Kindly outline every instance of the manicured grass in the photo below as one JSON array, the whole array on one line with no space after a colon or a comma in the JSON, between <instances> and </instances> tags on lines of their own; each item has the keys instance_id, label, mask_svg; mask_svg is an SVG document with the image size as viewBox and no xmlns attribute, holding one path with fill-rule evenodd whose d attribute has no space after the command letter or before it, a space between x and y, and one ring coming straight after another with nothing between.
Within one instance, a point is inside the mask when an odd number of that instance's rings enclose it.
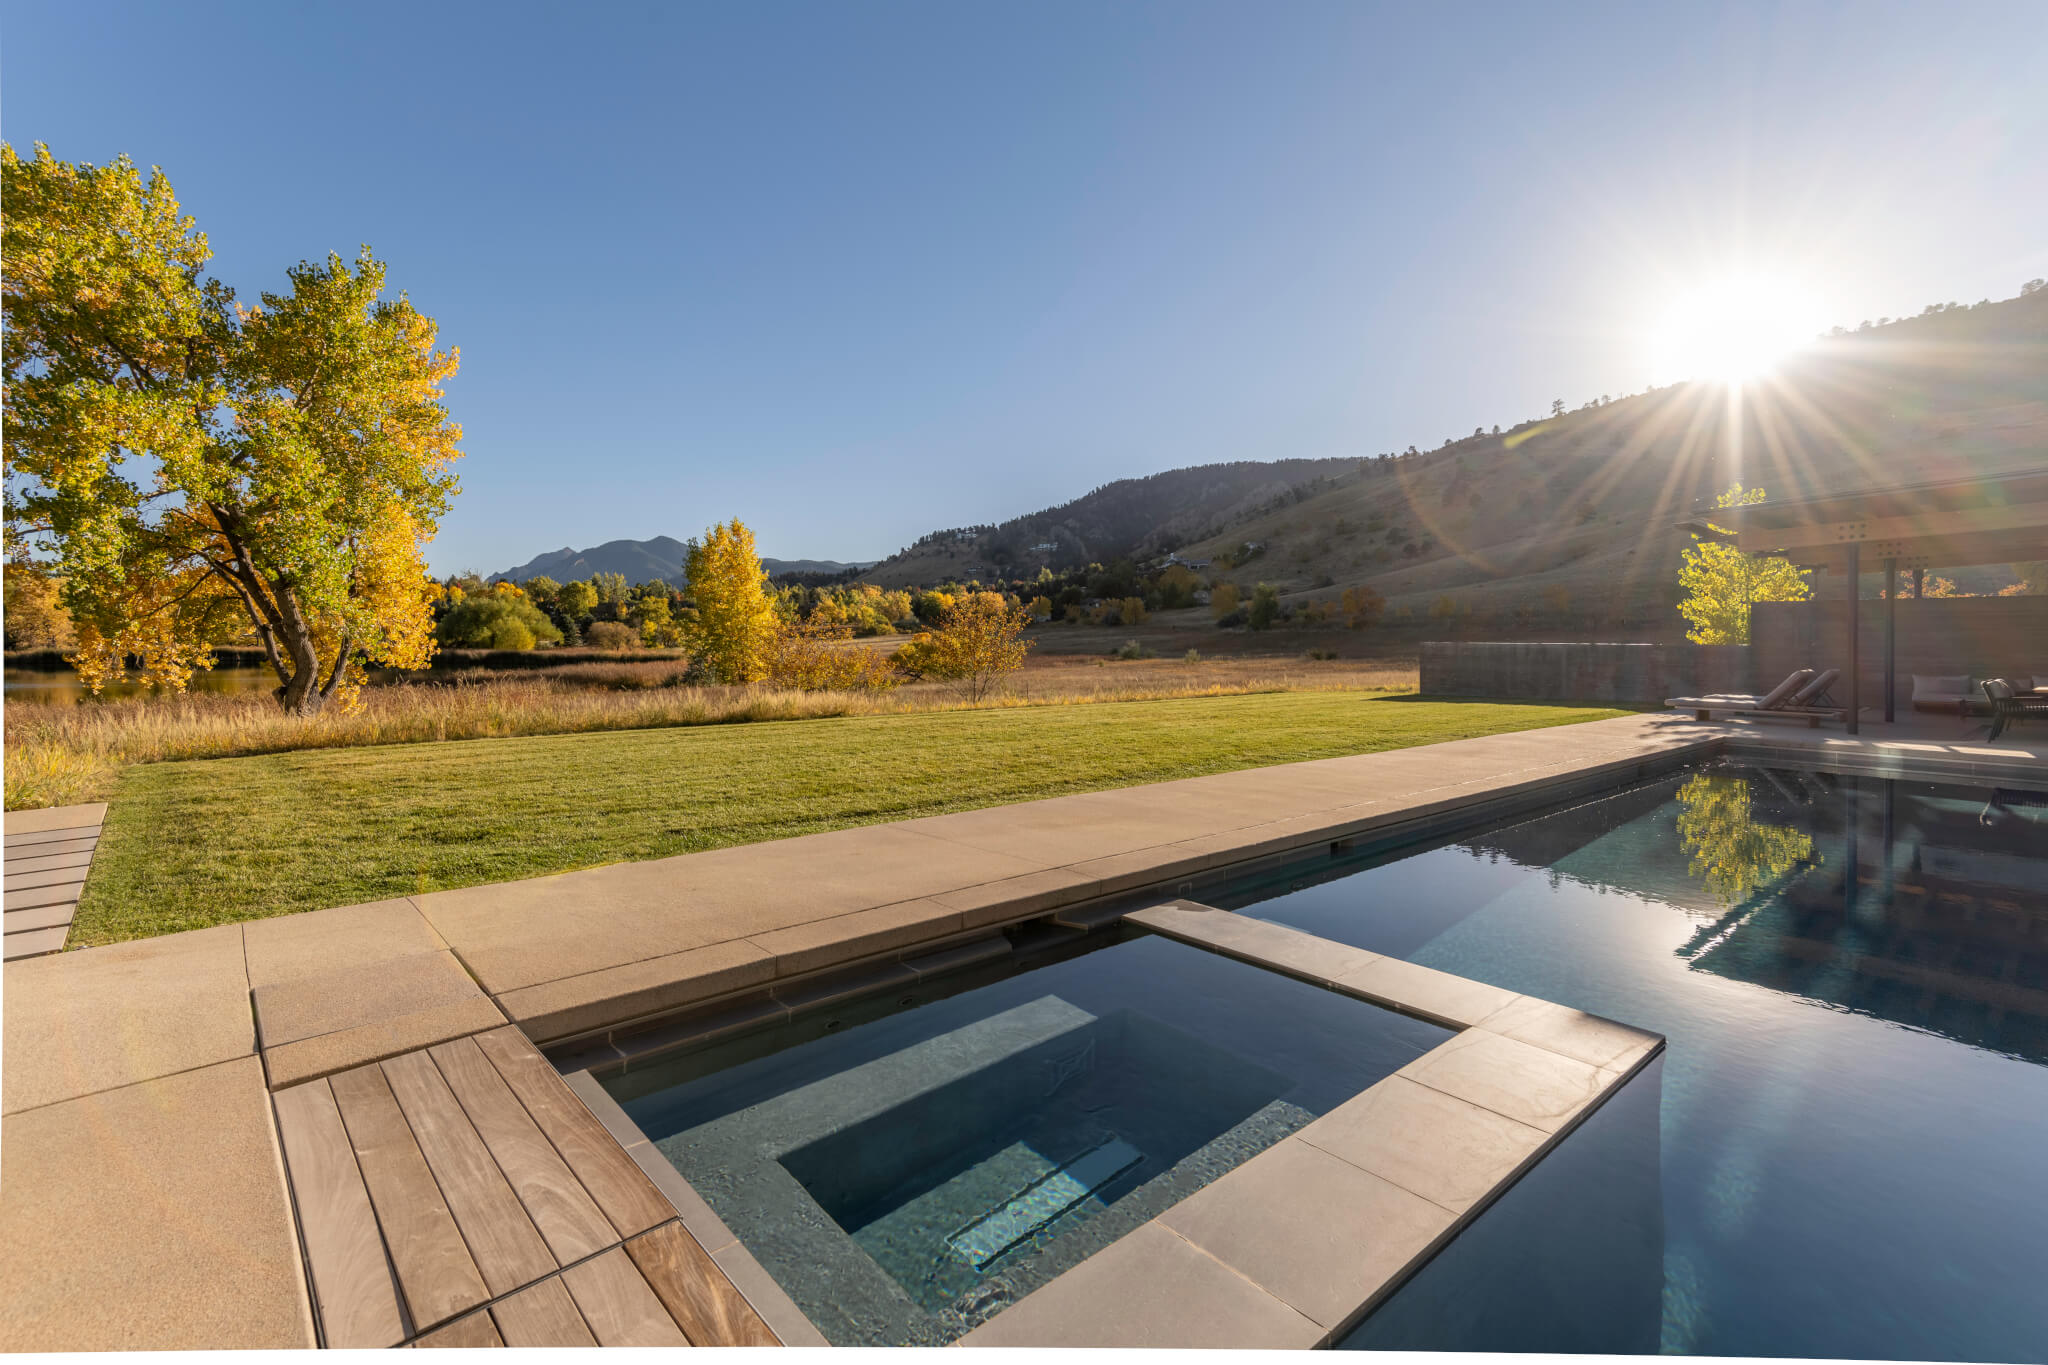
<instances>
[{"instance_id":1,"label":"manicured grass","mask_svg":"<svg viewBox=\"0 0 2048 1365\"><path fill-rule=\"evenodd\" d=\"M1624 714L1600 708L1419 701L1335 692L1284 692L1121 703L921 713L306 751L246 758L135 765L122 772L70 941L73 946L112 942L210 925L886 821L1224 771L1586 721Z\"/></svg>"}]
</instances>

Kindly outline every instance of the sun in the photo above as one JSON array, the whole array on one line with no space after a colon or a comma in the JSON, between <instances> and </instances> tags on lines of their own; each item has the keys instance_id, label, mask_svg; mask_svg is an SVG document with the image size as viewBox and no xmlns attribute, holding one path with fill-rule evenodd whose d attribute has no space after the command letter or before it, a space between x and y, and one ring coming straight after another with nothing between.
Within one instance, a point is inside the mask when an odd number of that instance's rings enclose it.
<instances>
[{"instance_id":1,"label":"sun","mask_svg":"<svg viewBox=\"0 0 2048 1365\"><path fill-rule=\"evenodd\" d=\"M1730 275L1690 288L1672 300L1653 336L1651 361L1658 383L1694 380L1741 384L1769 376L1788 355L1811 341L1818 331L1812 294L1794 283L1762 274Z\"/></svg>"}]
</instances>

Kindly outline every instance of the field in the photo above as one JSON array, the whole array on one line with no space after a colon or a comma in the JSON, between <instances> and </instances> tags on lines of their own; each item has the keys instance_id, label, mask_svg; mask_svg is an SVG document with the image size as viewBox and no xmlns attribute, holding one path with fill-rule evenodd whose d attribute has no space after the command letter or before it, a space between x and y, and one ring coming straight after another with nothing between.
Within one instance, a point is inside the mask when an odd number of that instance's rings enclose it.
<instances>
[{"instance_id":1,"label":"field","mask_svg":"<svg viewBox=\"0 0 2048 1365\"><path fill-rule=\"evenodd\" d=\"M131 764L119 771L104 837L71 936L72 947L106 943L221 923L925 815L1231 770L1592 720L1619 714L1608 709L1443 702L1328 688L1163 699L914 711L761 724L688 726L561 735L304 750L253 757Z\"/></svg>"},{"instance_id":2,"label":"field","mask_svg":"<svg viewBox=\"0 0 2048 1365\"><path fill-rule=\"evenodd\" d=\"M121 770L132 764L371 745L945 710L964 704L941 683L915 684L882 694L790 693L759 688L678 686L683 661L671 657L594 660L585 654L569 663L496 671L465 665L425 683L370 688L357 714L288 719L263 695L190 694L180 697L132 697L80 705L10 704L6 709L6 807L11 810L105 799L113 794ZM1236 657L1187 662L1183 656L1115 661L1098 652L1087 656L1035 653L994 706L1036 706L1296 690L1404 690L1417 683L1414 660L1320 661L1294 657ZM891 649L900 639L861 643Z\"/></svg>"}]
</instances>

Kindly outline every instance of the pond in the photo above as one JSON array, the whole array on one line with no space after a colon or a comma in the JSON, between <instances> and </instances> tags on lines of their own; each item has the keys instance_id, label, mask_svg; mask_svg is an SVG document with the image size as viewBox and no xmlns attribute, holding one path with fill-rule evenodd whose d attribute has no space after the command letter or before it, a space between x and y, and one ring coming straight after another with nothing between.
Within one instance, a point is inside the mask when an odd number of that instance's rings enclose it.
<instances>
[{"instance_id":1,"label":"pond","mask_svg":"<svg viewBox=\"0 0 2048 1365\"><path fill-rule=\"evenodd\" d=\"M45 704L76 704L91 701L92 696L76 673L7 669L4 678L5 701ZM188 688L190 692L232 694L267 693L277 686L275 674L265 668L220 668L195 673ZM100 695L109 698L149 695L159 690L132 680L107 685Z\"/></svg>"}]
</instances>

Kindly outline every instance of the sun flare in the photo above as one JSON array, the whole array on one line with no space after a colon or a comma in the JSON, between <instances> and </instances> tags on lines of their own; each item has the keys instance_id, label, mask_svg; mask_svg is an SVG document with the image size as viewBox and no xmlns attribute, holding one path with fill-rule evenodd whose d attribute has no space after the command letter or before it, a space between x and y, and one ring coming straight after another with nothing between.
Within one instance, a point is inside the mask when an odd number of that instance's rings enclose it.
<instances>
[{"instance_id":1,"label":"sun flare","mask_svg":"<svg viewBox=\"0 0 2048 1365\"><path fill-rule=\"evenodd\" d=\"M1766 377L1791 353L1809 342L1818 331L1812 294L1786 281L1755 275L1734 275L1690 289L1673 299L1653 337L1652 360L1659 383L1692 380L1739 384Z\"/></svg>"}]
</instances>

